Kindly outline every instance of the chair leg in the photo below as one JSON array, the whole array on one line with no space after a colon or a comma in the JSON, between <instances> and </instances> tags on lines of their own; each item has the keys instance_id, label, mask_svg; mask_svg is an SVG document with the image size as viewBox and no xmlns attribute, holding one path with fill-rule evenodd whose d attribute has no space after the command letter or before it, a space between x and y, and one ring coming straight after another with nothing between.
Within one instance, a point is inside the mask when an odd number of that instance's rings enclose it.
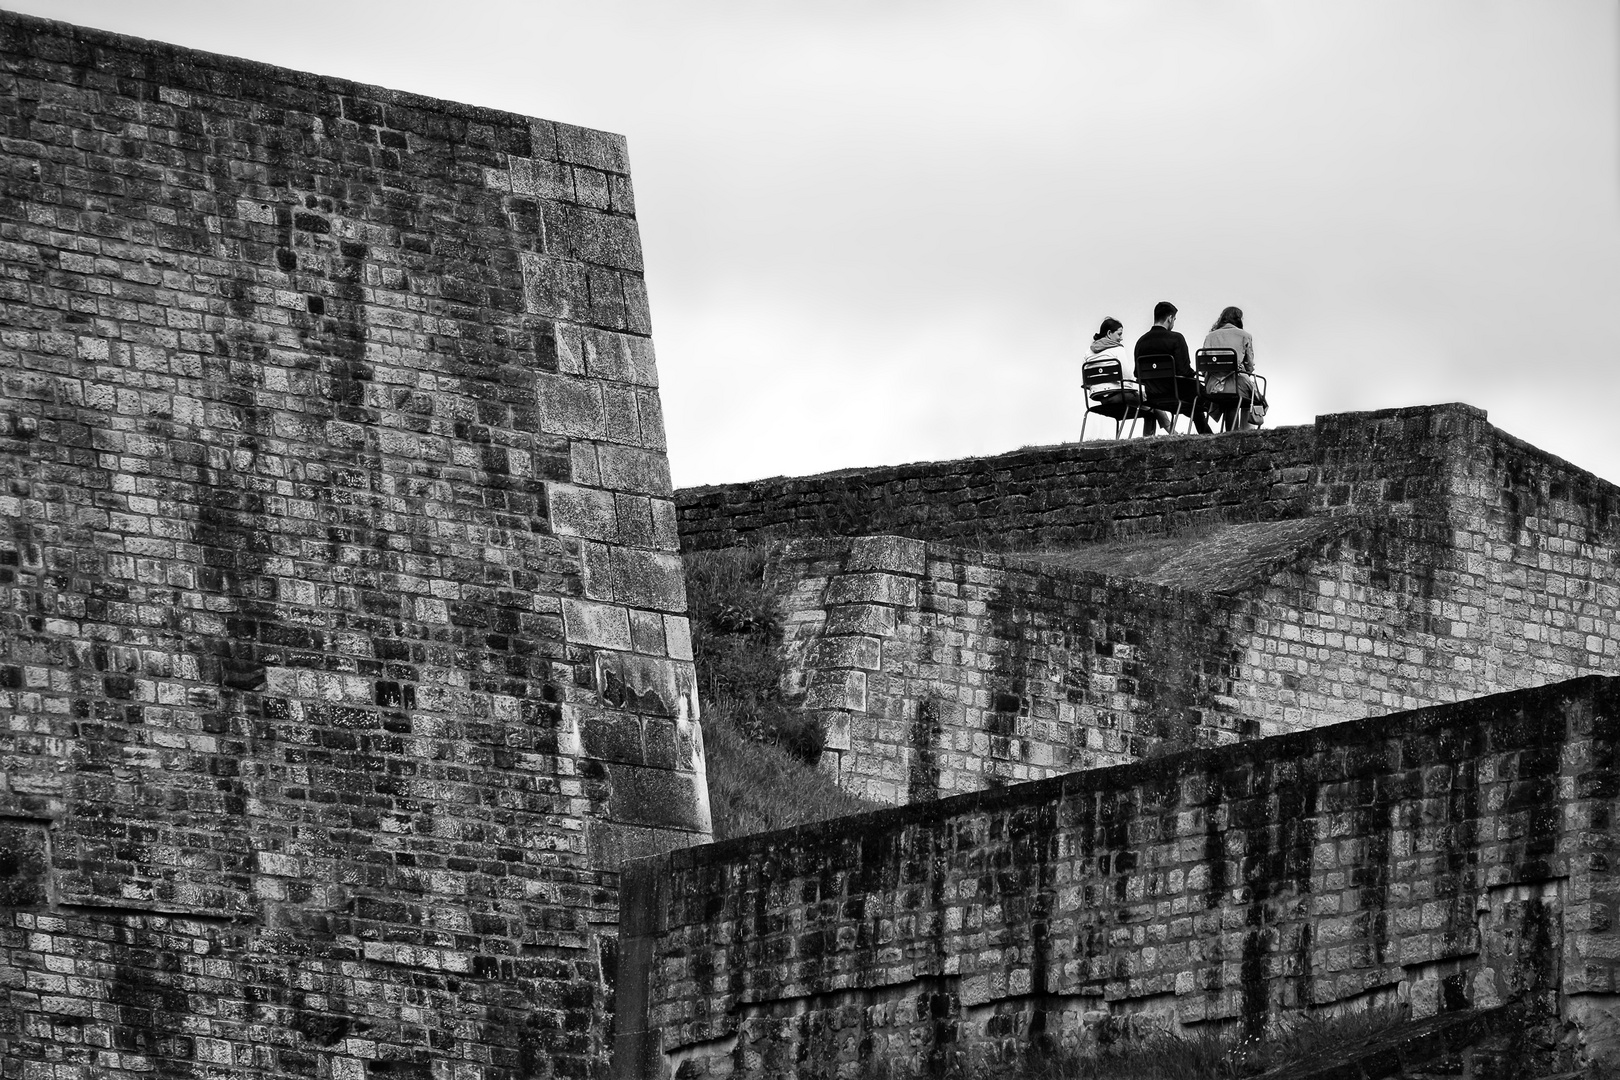
<instances>
[{"instance_id":1,"label":"chair leg","mask_svg":"<svg viewBox=\"0 0 1620 1080\"><path fill-rule=\"evenodd\" d=\"M1085 436L1086 424L1089 419L1090 411L1088 408L1083 415L1082 430L1080 434L1080 441L1083 442Z\"/></svg>"}]
</instances>

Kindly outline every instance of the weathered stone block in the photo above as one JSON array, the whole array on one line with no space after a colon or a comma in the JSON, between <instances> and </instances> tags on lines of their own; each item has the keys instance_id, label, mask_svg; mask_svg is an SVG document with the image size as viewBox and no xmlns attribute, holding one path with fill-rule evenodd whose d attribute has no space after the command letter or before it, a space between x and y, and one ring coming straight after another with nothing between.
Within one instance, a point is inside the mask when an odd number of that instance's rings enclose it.
<instances>
[{"instance_id":1,"label":"weathered stone block","mask_svg":"<svg viewBox=\"0 0 1620 1080\"><path fill-rule=\"evenodd\" d=\"M644 496L617 494L615 498L616 519L621 542L634 547L651 548L661 547L654 533L651 499Z\"/></svg>"},{"instance_id":2,"label":"weathered stone block","mask_svg":"<svg viewBox=\"0 0 1620 1080\"><path fill-rule=\"evenodd\" d=\"M658 614L633 608L630 613L631 635L633 647L636 652L656 656L666 655L664 624L665 617Z\"/></svg>"},{"instance_id":3,"label":"weathered stone block","mask_svg":"<svg viewBox=\"0 0 1620 1080\"><path fill-rule=\"evenodd\" d=\"M836 577L829 584L826 595L826 604L883 604L902 607L916 607L918 600L918 587L915 579L884 573L854 573Z\"/></svg>"},{"instance_id":4,"label":"weathered stone block","mask_svg":"<svg viewBox=\"0 0 1620 1080\"><path fill-rule=\"evenodd\" d=\"M643 743L642 721L639 717L613 709L594 709L580 708L579 726L583 748L591 757L601 761L644 764L645 754Z\"/></svg>"},{"instance_id":5,"label":"weathered stone block","mask_svg":"<svg viewBox=\"0 0 1620 1080\"><path fill-rule=\"evenodd\" d=\"M557 158L565 162L587 166L611 173L626 174L630 171L626 143L623 135L583 128L559 122L555 124L555 151Z\"/></svg>"},{"instance_id":6,"label":"weathered stone block","mask_svg":"<svg viewBox=\"0 0 1620 1080\"><path fill-rule=\"evenodd\" d=\"M553 531L561 535L568 535L609 542L618 542L621 536L620 521L613 493L607 491L568 484L547 484L549 517Z\"/></svg>"},{"instance_id":7,"label":"weathered stone block","mask_svg":"<svg viewBox=\"0 0 1620 1080\"><path fill-rule=\"evenodd\" d=\"M883 571L921 577L925 572L927 564L927 546L924 542L897 536L869 536L854 538L851 542L850 552L846 565L847 571Z\"/></svg>"},{"instance_id":8,"label":"weathered stone block","mask_svg":"<svg viewBox=\"0 0 1620 1080\"><path fill-rule=\"evenodd\" d=\"M671 489L667 459L662 453L634 447L603 445L598 447L602 484L612 489L667 498Z\"/></svg>"},{"instance_id":9,"label":"weathered stone block","mask_svg":"<svg viewBox=\"0 0 1620 1080\"><path fill-rule=\"evenodd\" d=\"M624 653L604 652L595 655L596 681L601 702L608 707L644 714L689 720L697 716L690 667L672 660Z\"/></svg>"},{"instance_id":10,"label":"weathered stone block","mask_svg":"<svg viewBox=\"0 0 1620 1080\"><path fill-rule=\"evenodd\" d=\"M656 387L656 368L651 338L592 329L585 334L585 362L588 371L593 377L646 387Z\"/></svg>"},{"instance_id":11,"label":"weathered stone block","mask_svg":"<svg viewBox=\"0 0 1620 1080\"><path fill-rule=\"evenodd\" d=\"M591 439L606 438L606 420L600 384L593 380L560 375L539 377L541 427L548 433Z\"/></svg>"},{"instance_id":12,"label":"weathered stone block","mask_svg":"<svg viewBox=\"0 0 1620 1080\"><path fill-rule=\"evenodd\" d=\"M632 648L627 608L616 605L566 598L562 602L565 632L569 642L609 649L628 650Z\"/></svg>"},{"instance_id":13,"label":"weathered stone block","mask_svg":"<svg viewBox=\"0 0 1620 1080\"><path fill-rule=\"evenodd\" d=\"M826 750L839 751L851 751L851 718L847 712L835 711L827 711L820 714L825 739L824 746Z\"/></svg>"},{"instance_id":14,"label":"weathered stone block","mask_svg":"<svg viewBox=\"0 0 1620 1080\"><path fill-rule=\"evenodd\" d=\"M686 606L684 568L678 554L627 548L615 548L612 553L611 574L611 590L614 599L620 603L672 613L684 611Z\"/></svg>"},{"instance_id":15,"label":"weathered stone block","mask_svg":"<svg viewBox=\"0 0 1620 1080\"><path fill-rule=\"evenodd\" d=\"M651 501L651 510L653 521L653 547L666 551L678 550L679 542L675 504L670 499L654 497Z\"/></svg>"},{"instance_id":16,"label":"weathered stone block","mask_svg":"<svg viewBox=\"0 0 1620 1080\"><path fill-rule=\"evenodd\" d=\"M847 670L818 670L811 673L803 707L814 710L841 710L860 713L865 712L867 701L867 677L865 671Z\"/></svg>"},{"instance_id":17,"label":"weathered stone block","mask_svg":"<svg viewBox=\"0 0 1620 1080\"><path fill-rule=\"evenodd\" d=\"M671 658L682 660L691 660L693 656L689 621L685 616L665 615L664 619L665 635L668 653Z\"/></svg>"},{"instance_id":18,"label":"weathered stone block","mask_svg":"<svg viewBox=\"0 0 1620 1080\"><path fill-rule=\"evenodd\" d=\"M642 269L642 256L638 232L633 219L594 211L584 207L549 201L541 205L548 251L564 260L570 260L639 273ZM561 295L554 286L546 285L536 297ZM563 312L542 310L536 305L536 313L563 316ZM541 268L546 275L566 272L560 269Z\"/></svg>"},{"instance_id":19,"label":"weathered stone block","mask_svg":"<svg viewBox=\"0 0 1620 1080\"><path fill-rule=\"evenodd\" d=\"M553 256L525 252L522 256L524 310L531 314L577 320L588 316L589 294L586 282L586 268L577 262Z\"/></svg>"},{"instance_id":20,"label":"weathered stone block","mask_svg":"<svg viewBox=\"0 0 1620 1080\"><path fill-rule=\"evenodd\" d=\"M817 642L810 661L822 668L857 668L869 671L877 671L882 669L882 641L875 637L858 636L825 637Z\"/></svg>"},{"instance_id":21,"label":"weathered stone block","mask_svg":"<svg viewBox=\"0 0 1620 1080\"><path fill-rule=\"evenodd\" d=\"M633 824L646 824L666 827L674 826L705 833L711 828L703 773L675 771L614 763L606 766L610 787L610 810L613 820Z\"/></svg>"},{"instance_id":22,"label":"weathered stone block","mask_svg":"<svg viewBox=\"0 0 1620 1080\"><path fill-rule=\"evenodd\" d=\"M886 638L896 633L897 613L894 607L871 604L845 604L827 608L825 633L830 635L865 634Z\"/></svg>"}]
</instances>

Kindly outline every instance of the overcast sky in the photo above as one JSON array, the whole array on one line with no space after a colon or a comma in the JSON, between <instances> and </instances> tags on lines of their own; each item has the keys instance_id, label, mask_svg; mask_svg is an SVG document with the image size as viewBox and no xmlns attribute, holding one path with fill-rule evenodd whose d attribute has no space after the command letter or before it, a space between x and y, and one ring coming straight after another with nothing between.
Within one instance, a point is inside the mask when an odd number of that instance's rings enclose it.
<instances>
[{"instance_id":1,"label":"overcast sky","mask_svg":"<svg viewBox=\"0 0 1620 1080\"><path fill-rule=\"evenodd\" d=\"M1487 409L1495 425L1620 483L1620 6L1614 0L1022 3L879 2L567 2L0 0L11 9L628 135L675 480L680 485L982 454L1079 437L1079 359L1103 315L1123 319L1129 341L1149 327L1154 301L1171 299L1195 348L1222 305L1241 305L1271 388L1272 424L1305 423L1322 413L1458 400Z\"/></svg>"}]
</instances>

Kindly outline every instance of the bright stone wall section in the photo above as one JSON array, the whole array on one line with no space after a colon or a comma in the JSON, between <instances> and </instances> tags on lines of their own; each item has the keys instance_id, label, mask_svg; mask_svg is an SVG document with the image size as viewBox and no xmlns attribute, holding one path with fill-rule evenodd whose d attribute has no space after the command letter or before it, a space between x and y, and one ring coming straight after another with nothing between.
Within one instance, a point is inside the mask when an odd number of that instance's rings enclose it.
<instances>
[{"instance_id":1,"label":"bright stone wall section","mask_svg":"<svg viewBox=\"0 0 1620 1080\"><path fill-rule=\"evenodd\" d=\"M1599 673L1620 673L1620 488L1494 429L1479 410L1455 405L1327 417L1268 442L1243 435L1055 448L955 464L968 489L946 484L946 463L680 493L687 544L781 536L770 520L824 500L869 499L883 523L915 534L774 541L770 579L782 604L793 683L828 735L820 766L847 789L881 802L904 803L1138 759L1165 746L1213 745ZM1077 566L1034 552L989 552L956 546L953 534L969 519L1058 542L1085 521L1111 521L1116 539L1067 545ZM1195 524L1165 540L1122 532L1102 478L1139 475L1133 497L1121 504L1139 529L1181 517ZM968 518L937 515L945 508L977 507ZM761 508L765 490L783 492L775 509ZM1136 561L1155 546L1164 549L1145 570ZM1286 490L1288 500L1249 498Z\"/></svg>"},{"instance_id":2,"label":"bright stone wall section","mask_svg":"<svg viewBox=\"0 0 1620 1080\"><path fill-rule=\"evenodd\" d=\"M0 1055L7 1075L523 1077L588 1076L605 1065L621 858L708 839L709 827L687 622L634 205L623 140L612 135L0 13L0 963Z\"/></svg>"}]
</instances>

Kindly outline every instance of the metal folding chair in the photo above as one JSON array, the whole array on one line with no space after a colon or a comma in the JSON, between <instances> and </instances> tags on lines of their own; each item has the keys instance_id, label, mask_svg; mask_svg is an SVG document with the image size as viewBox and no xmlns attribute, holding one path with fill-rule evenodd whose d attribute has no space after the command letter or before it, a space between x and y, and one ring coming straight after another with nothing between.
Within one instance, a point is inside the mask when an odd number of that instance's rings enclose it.
<instances>
[{"instance_id":1,"label":"metal folding chair","mask_svg":"<svg viewBox=\"0 0 1620 1080\"><path fill-rule=\"evenodd\" d=\"M1205 396L1211 407L1211 413L1221 416L1222 431L1229 431L1238 425L1256 402L1264 403L1266 399L1266 382L1265 377L1240 371L1237 352L1229 348L1198 349L1195 355L1196 368ZM1251 418L1250 423L1258 428L1259 424ZM1243 385L1245 380L1249 383L1246 393Z\"/></svg>"},{"instance_id":2,"label":"metal folding chair","mask_svg":"<svg viewBox=\"0 0 1620 1080\"><path fill-rule=\"evenodd\" d=\"M1085 416L1082 423L1081 441L1085 436L1086 423L1093 412L1115 420L1116 424L1115 438L1119 439L1128 420L1133 433L1136 421L1146 409L1140 385L1124 377L1120 360L1111 358L1098 358L1085 361L1082 365L1082 381L1086 404Z\"/></svg>"},{"instance_id":3,"label":"metal folding chair","mask_svg":"<svg viewBox=\"0 0 1620 1080\"><path fill-rule=\"evenodd\" d=\"M1239 359L1236 350L1229 348L1208 348L1196 350L1195 367L1212 414L1220 417L1221 431L1230 431L1238 423L1243 397L1239 377Z\"/></svg>"},{"instance_id":4,"label":"metal folding chair","mask_svg":"<svg viewBox=\"0 0 1620 1080\"><path fill-rule=\"evenodd\" d=\"M1170 414L1168 433L1173 434L1182 411L1181 384L1177 376L1174 356L1167 354L1140 356L1135 360L1135 372L1148 408L1157 411L1164 411ZM1189 410L1192 402L1187 402Z\"/></svg>"}]
</instances>

